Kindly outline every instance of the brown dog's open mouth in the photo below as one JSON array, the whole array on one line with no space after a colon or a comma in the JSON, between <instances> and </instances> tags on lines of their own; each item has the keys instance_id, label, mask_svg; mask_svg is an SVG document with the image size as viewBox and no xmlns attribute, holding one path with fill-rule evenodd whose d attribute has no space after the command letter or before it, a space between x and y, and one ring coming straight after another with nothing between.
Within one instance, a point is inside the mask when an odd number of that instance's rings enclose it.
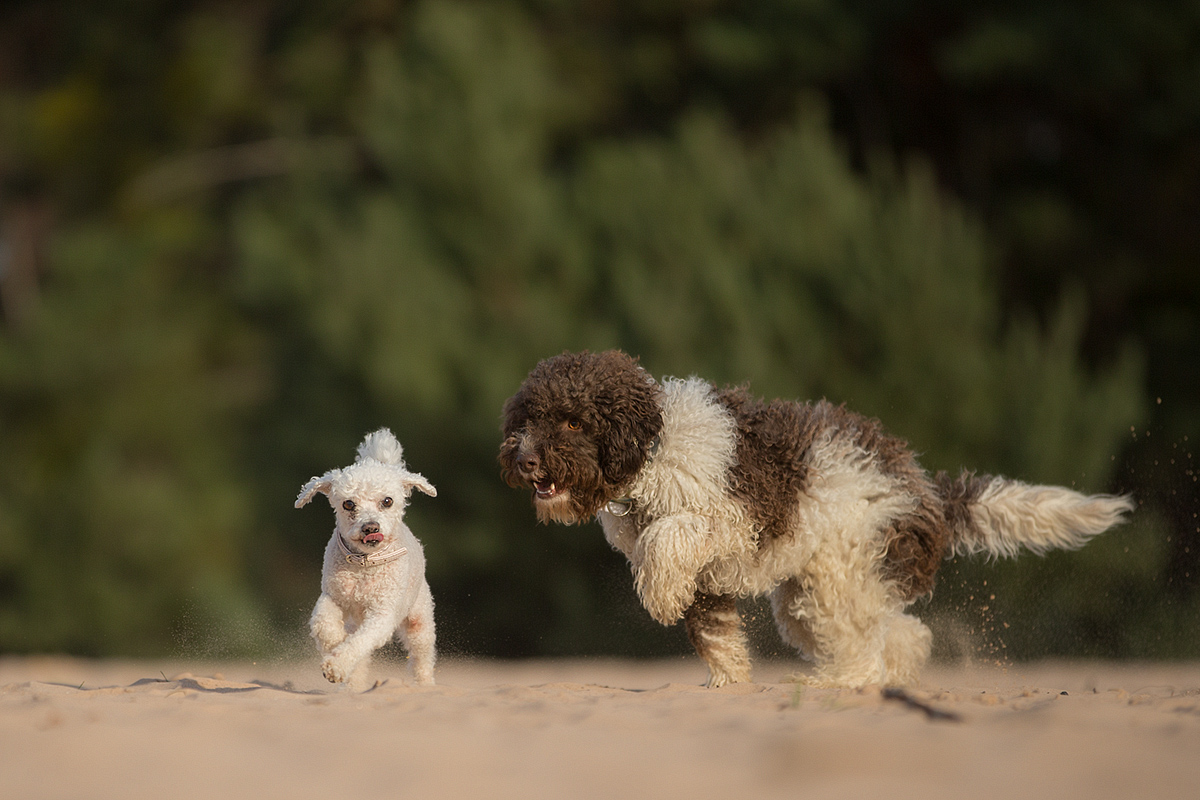
<instances>
[{"instance_id":1,"label":"brown dog's open mouth","mask_svg":"<svg viewBox=\"0 0 1200 800\"><path fill-rule=\"evenodd\" d=\"M548 500L558 495L561 491L552 480L547 479L534 482L535 496L537 499Z\"/></svg>"}]
</instances>

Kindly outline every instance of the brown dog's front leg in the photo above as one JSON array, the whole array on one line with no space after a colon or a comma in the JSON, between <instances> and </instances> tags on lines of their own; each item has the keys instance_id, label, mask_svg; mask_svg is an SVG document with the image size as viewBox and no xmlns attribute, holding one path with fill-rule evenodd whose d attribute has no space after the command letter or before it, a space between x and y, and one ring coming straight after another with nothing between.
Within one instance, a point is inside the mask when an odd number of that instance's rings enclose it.
<instances>
[{"instance_id":1,"label":"brown dog's front leg","mask_svg":"<svg viewBox=\"0 0 1200 800\"><path fill-rule=\"evenodd\" d=\"M696 651L709 667L710 674L707 686L714 688L730 683L750 681L750 661L746 636L743 628L741 616L736 607L736 598L732 595L716 595L697 593L694 602L684 613L685 625L689 639Z\"/></svg>"},{"instance_id":2,"label":"brown dog's front leg","mask_svg":"<svg viewBox=\"0 0 1200 800\"><path fill-rule=\"evenodd\" d=\"M635 588L643 605L653 618L661 624L670 625L678 621L692 602L697 589L697 574L714 556L713 541L705 518L692 514L677 514L656 519L644 528L638 537L630 560L633 567Z\"/></svg>"}]
</instances>

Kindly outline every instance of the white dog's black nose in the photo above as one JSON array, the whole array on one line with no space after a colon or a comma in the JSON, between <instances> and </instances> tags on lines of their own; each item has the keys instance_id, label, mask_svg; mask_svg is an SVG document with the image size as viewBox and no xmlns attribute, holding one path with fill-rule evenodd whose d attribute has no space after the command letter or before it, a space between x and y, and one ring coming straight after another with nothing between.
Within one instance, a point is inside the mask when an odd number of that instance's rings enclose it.
<instances>
[{"instance_id":1,"label":"white dog's black nose","mask_svg":"<svg viewBox=\"0 0 1200 800\"><path fill-rule=\"evenodd\" d=\"M376 522L367 522L360 527L363 534L368 535L378 533L380 532L380 525Z\"/></svg>"}]
</instances>

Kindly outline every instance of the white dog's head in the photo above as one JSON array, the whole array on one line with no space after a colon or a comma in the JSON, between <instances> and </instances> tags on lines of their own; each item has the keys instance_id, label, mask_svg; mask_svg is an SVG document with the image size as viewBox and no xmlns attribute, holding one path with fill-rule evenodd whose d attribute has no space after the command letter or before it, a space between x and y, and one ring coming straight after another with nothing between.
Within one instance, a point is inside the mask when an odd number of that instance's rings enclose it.
<instances>
[{"instance_id":1,"label":"white dog's head","mask_svg":"<svg viewBox=\"0 0 1200 800\"><path fill-rule=\"evenodd\" d=\"M431 496L436 496L436 489L421 475L408 471L403 462L401 446L389 429L383 428L367 435L357 449L357 458L352 465L313 478L304 485L295 503L296 509L305 506L317 492L326 495L337 516L337 531L349 548L364 554L387 549L396 543L400 533L405 505L413 489L417 489Z\"/></svg>"}]
</instances>

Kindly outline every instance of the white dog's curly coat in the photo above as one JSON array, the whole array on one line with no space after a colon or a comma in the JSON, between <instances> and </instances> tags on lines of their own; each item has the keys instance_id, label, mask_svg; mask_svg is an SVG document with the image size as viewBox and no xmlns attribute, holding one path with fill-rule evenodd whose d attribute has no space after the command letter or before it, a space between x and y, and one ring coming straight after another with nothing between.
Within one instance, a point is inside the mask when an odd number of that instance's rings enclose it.
<instances>
[{"instance_id":1,"label":"white dog's curly coat","mask_svg":"<svg viewBox=\"0 0 1200 800\"><path fill-rule=\"evenodd\" d=\"M665 625L684 619L691 642L710 668L709 686L749 680L750 662L736 598L769 593L779 634L818 667L810 682L820 685L904 684L915 681L930 651L930 629L904 610L913 600L932 591L938 564L953 553L1013 556L1023 547L1039 554L1053 548L1074 548L1118 522L1133 507L1129 497L1083 495L1065 488L1029 485L999 477L927 475L903 441L884 433L878 422L827 403L761 402L740 388L720 389L701 379L656 381L624 353L558 355L539 364L505 407L501 465L510 485L532 487L538 519L571 524L598 517L608 541L629 559L638 596L653 618Z\"/></svg>"},{"instance_id":2,"label":"white dog's curly coat","mask_svg":"<svg viewBox=\"0 0 1200 800\"><path fill-rule=\"evenodd\" d=\"M437 491L423 476L406 470L400 444L386 427L366 436L357 451L357 459L351 466L331 471L306 483L295 502L296 509L306 505L317 492L326 495L336 514L336 525L324 554L321 593L312 613L310 629L323 654L322 670L328 681L365 688L371 655L395 636L408 651L414 680L421 685L434 684L435 632L432 596L424 575L425 563L422 546L403 521L404 509L413 488L435 497Z\"/></svg>"}]
</instances>

